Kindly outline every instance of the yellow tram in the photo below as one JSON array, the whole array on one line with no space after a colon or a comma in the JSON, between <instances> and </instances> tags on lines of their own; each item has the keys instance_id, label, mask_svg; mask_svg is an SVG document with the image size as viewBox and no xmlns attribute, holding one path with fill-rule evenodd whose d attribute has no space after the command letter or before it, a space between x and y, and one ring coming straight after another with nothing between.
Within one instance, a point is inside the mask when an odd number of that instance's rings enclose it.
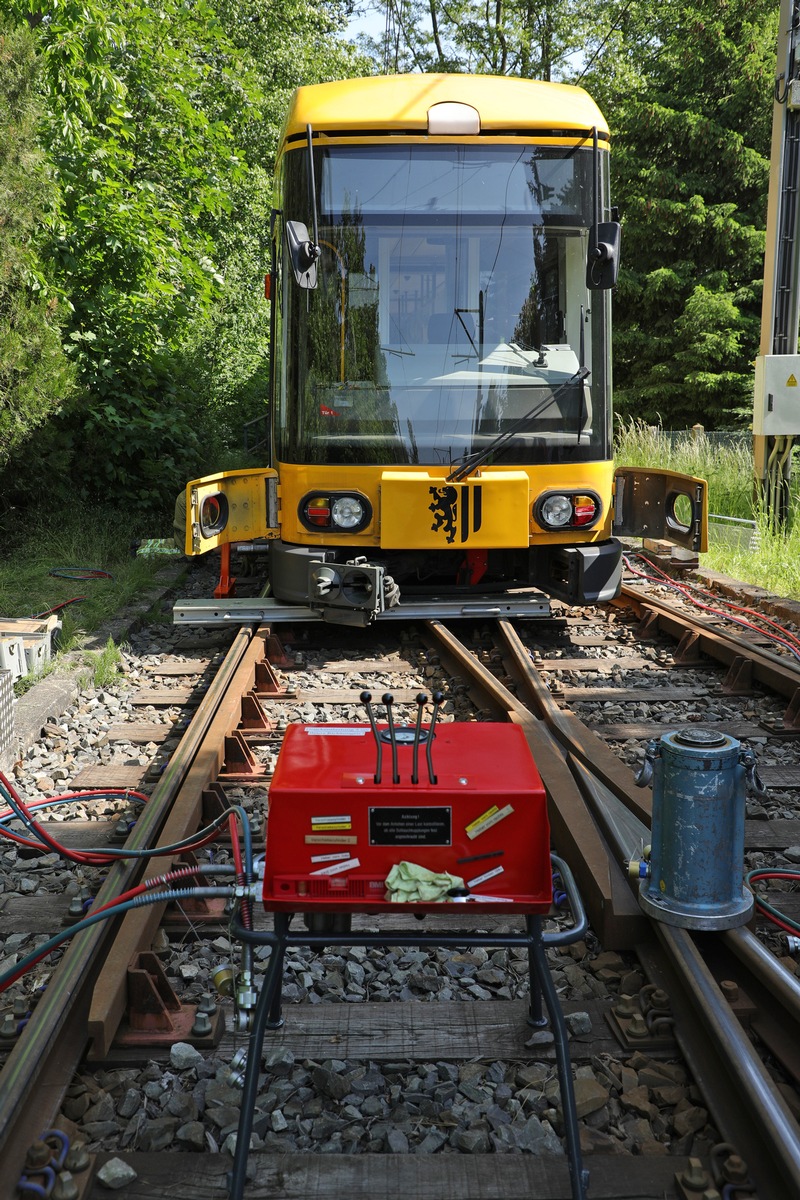
<instances>
[{"instance_id":1,"label":"yellow tram","mask_svg":"<svg viewBox=\"0 0 800 1200\"><path fill-rule=\"evenodd\" d=\"M273 597L319 609L327 620L366 625L387 608L416 597L530 587L579 605L614 597L621 579L620 533L648 533L705 550L706 496L703 482L660 472L614 471L611 434L610 293L617 279L621 227L608 199L609 128L594 101L579 87L502 77L415 74L357 79L300 88L292 99L278 151L271 273L271 466L193 480L186 489L186 554L234 543L264 544Z\"/></svg>"}]
</instances>

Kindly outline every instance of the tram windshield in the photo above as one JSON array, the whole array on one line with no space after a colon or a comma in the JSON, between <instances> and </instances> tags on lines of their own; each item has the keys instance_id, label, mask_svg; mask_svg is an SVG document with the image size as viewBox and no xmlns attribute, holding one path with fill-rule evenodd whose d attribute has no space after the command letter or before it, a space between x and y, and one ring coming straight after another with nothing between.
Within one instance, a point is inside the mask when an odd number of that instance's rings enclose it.
<instances>
[{"instance_id":1,"label":"tram windshield","mask_svg":"<svg viewBox=\"0 0 800 1200\"><path fill-rule=\"evenodd\" d=\"M520 144L337 146L314 150L319 250L314 287L302 287L295 280L284 236L278 237L279 300L276 344L278 395L276 456L283 462L452 465L489 452L488 462L534 464L604 459L609 453L608 293L586 289L586 260L593 201L591 148L549 148ZM299 221L313 229L305 147L284 155L282 222Z\"/></svg>"}]
</instances>

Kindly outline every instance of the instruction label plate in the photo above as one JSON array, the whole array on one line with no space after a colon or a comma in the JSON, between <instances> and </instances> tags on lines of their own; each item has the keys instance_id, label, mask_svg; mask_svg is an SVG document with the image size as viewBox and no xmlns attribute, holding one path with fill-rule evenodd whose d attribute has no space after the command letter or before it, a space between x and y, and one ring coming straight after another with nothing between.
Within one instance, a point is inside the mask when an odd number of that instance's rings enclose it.
<instances>
[{"instance_id":1,"label":"instruction label plate","mask_svg":"<svg viewBox=\"0 0 800 1200\"><path fill-rule=\"evenodd\" d=\"M452 809L448 807L426 807L412 808L383 806L369 808L369 841L372 846L448 846L452 844Z\"/></svg>"}]
</instances>

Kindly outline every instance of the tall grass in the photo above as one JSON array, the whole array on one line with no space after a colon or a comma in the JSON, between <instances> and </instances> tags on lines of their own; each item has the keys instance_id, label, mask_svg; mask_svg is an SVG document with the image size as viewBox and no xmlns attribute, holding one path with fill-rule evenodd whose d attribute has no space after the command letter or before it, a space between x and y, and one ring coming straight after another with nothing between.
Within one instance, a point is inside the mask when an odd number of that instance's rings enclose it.
<instances>
[{"instance_id":1,"label":"tall grass","mask_svg":"<svg viewBox=\"0 0 800 1200\"><path fill-rule=\"evenodd\" d=\"M791 505L792 519L786 529L777 529L756 496L751 440L721 442L702 433L696 437L691 430L677 436L640 422L631 421L619 425L615 442L615 453L618 464L634 466L656 466L693 475L707 480L709 489L709 509L711 513L755 522L753 529L739 528L732 537L729 531L721 531L711 524L709 552L702 557L702 565L783 596L800 598L800 496L797 470L793 475Z\"/></svg>"},{"instance_id":2,"label":"tall grass","mask_svg":"<svg viewBox=\"0 0 800 1200\"><path fill-rule=\"evenodd\" d=\"M88 508L76 507L68 511L27 513L24 522L14 523L6 517L0 538L0 617L26 617L40 614L57 607L64 624L63 643L80 641L80 634L96 630L144 590L164 560L135 556L135 541L144 534L154 536L172 531L157 529L142 530L133 518L123 513L104 512ZM64 578L50 573L66 567L95 569L107 573L101 577L86 579Z\"/></svg>"}]
</instances>

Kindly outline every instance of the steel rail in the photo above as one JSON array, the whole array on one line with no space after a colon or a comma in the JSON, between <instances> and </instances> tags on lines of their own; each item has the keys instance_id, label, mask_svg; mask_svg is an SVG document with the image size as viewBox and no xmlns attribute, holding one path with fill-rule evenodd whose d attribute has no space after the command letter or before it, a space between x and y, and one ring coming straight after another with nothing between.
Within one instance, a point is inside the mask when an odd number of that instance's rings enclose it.
<instances>
[{"instance_id":1,"label":"steel rail","mask_svg":"<svg viewBox=\"0 0 800 1200\"><path fill-rule=\"evenodd\" d=\"M55 970L46 989L2 1069L0 1092L0 1179L16 1180L22 1172L28 1147L54 1121L64 1094L86 1047L86 1026L92 988L99 969L98 963L116 933L117 920L109 919L76 934ZM143 850L155 843L229 681L252 639L251 629L240 631L186 732L125 844L130 850ZM138 883L144 860L132 859L114 862L95 900L98 908Z\"/></svg>"},{"instance_id":2,"label":"steel rail","mask_svg":"<svg viewBox=\"0 0 800 1200\"><path fill-rule=\"evenodd\" d=\"M685 930L653 922L667 959L661 966L662 977L659 983L668 991L676 1018L674 1032L712 1110L712 1118L726 1141L731 1142L747 1163L761 1197L800 1196L800 1130L787 1104L712 975L693 936ZM651 957L648 969L658 974L659 968Z\"/></svg>"},{"instance_id":3,"label":"steel rail","mask_svg":"<svg viewBox=\"0 0 800 1200\"><path fill-rule=\"evenodd\" d=\"M502 619L497 624L506 649L505 664L510 673L523 688L533 708L567 752L579 760L614 793L636 818L649 826L652 816L650 792L633 789L631 771L608 747L599 736L590 730L573 714L562 710L532 662L529 652L511 623Z\"/></svg>"},{"instance_id":4,"label":"steel rail","mask_svg":"<svg viewBox=\"0 0 800 1200\"><path fill-rule=\"evenodd\" d=\"M752 679L763 684L778 694L791 698L800 688L800 664L768 650L747 643L741 637L713 628L708 619L677 612L674 607L658 597L645 594L626 584L622 589L620 599L633 606L638 614L651 613L656 621L659 629L679 641L688 633L695 638L695 649L730 668L739 660L745 660L749 665Z\"/></svg>"},{"instance_id":5,"label":"steel rail","mask_svg":"<svg viewBox=\"0 0 800 1200\"><path fill-rule=\"evenodd\" d=\"M268 629L262 626L259 630L246 629L247 644L234 662L227 663L218 687L215 677L213 709L209 709L189 767L182 775L179 786L174 792L167 818L163 825L158 844L171 845L185 838L197 829L201 822L203 791L216 779L223 764L226 738L241 723L242 697L254 689L257 665L265 658ZM126 912L97 979L88 1018L88 1032L92 1042L89 1059L106 1058L125 1011L127 998L127 972L132 959L139 949L150 946L167 904L155 903ZM170 858L149 859L142 873L142 883L160 875L174 863L177 855Z\"/></svg>"},{"instance_id":6,"label":"steel rail","mask_svg":"<svg viewBox=\"0 0 800 1200\"><path fill-rule=\"evenodd\" d=\"M771 994L796 1021L800 1028L800 980L786 971L775 957L755 936L747 927L723 931L721 938L728 948L748 969L751 973L768 987Z\"/></svg>"},{"instance_id":7,"label":"steel rail","mask_svg":"<svg viewBox=\"0 0 800 1200\"><path fill-rule=\"evenodd\" d=\"M500 717L511 720L522 728L547 793L548 812L554 842L564 858L571 862L593 928L606 949L631 950L648 935L649 924L632 893L617 856L612 853L580 791L563 751L550 729L480 662L459 639L440 622L431 620L425 626L453 674L464 674L471 678L477 702L481 706L488 704Z\"/></svg>"},{"instance_id":8,"label":"steel rail","mask_svg":"<svg viewBox=\"0 0 800 1200\"><path fill-rule=\"evenodd\" d=\"M741 960L768 991L774 990L789 1020L781 1029L793 1045L800 1020L800 988L747 930L730 930L721 935L696 935L649 919L647 927L657 933L663 952L654 952L654 943L643 942L636 949L652 976L659 973L677 1011L676 1034L701 1086L718 1128L748 1161L764 1195L800 1195L800 1129L703 957L703 938L711 945L724 945ZM551 730L560 747L581 764L578 781L585 775L601 780L630 813L646 815L645 827L650 823L650 808L635 796L633 773L615 758L610 771L608 761L611 752L576 717L562 712L553 700L514 627L501 620L497 625L505 648L504 667L526 691L542 718L533 729ZM521 702L465 649L456 661L457 640L448 634L448 650L461 669L490 687L495 704L528 728L531 715ZM585 850L578 840L571 843L577 857L572 859L557 837L557 842L578 878L586 877ZM552 783L548 787L548 771L535 744L531 744L551 801ZM443 630L433 630L444 644ZM594 804L602 789L595 785Z\"/></svg>"},{"instance_id":9,"label":"steel rail","mask_svg":"<svg viewBox=\"0 0 800 1200\"><path fill-rule=\"evenodd\" d=\"M796 1083L800 1082L800 980L784 968L780 961L767 949L749 929L742 927L724 932L710 944L706 939L701 947L715 978L722 981L721 987L729 990L729 998L734 1011L744 1025L758 1038Z\"/></svg>"}]
</instances>

